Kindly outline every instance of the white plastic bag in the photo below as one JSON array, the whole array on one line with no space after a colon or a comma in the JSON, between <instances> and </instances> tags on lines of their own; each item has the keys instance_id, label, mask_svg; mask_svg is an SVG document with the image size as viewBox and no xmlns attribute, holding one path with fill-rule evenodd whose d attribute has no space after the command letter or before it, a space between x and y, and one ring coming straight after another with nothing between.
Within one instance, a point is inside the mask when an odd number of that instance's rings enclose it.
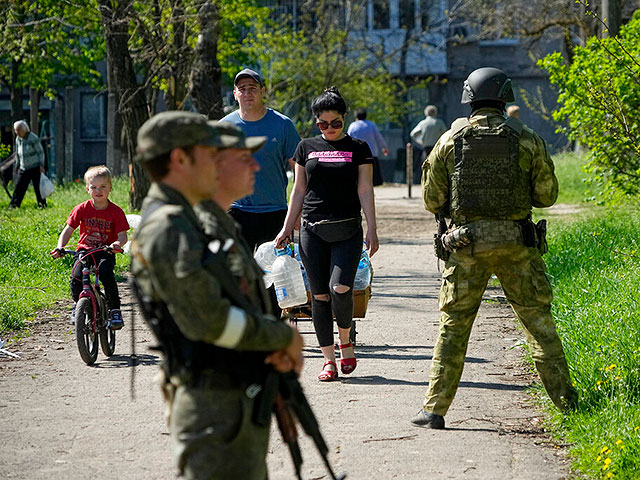
<instances>
[{"instance_id":1,"label":"white plastic bag","mask_svg":"<svg viewBox=\"0 0 640 480\"><path fill-rule=\"evenodd\" d=\"M41 197L44 199L50 196L54 192L55 188L53 182L44 174L40 174L40 182L39 186Z\"/></svg>"}]
</instances>

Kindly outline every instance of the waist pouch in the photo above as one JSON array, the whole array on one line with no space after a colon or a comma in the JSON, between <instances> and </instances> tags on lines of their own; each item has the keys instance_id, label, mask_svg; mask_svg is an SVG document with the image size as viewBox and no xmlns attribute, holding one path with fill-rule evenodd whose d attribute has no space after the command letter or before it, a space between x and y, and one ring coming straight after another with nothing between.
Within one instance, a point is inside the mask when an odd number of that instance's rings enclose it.
<instances>
[{"instance_id":1,"label":"waist pouch","mask_svg":"<svg viewBox=\"0 0 640 480\"><path fill-rule=\"evenodd\" d=\"M360 232L362 236L362 221L361 217L347 219L331 221L332 220L323 220L316 222L309 222L303 218L301 223L302 227L321 238L325 242L331 243L343 241L351 238Z\"/></svg>"},{"instance_id":2,"label":"waist pouch","mask_svg":"<svg viewBox=\"0 0 640 480\"><path fill-rule=\"evenodd\" d=\"M528 219L518 221L503 220L480 220L466 225L471 233L476 248L484 244L517 244L529 247L537 247L538 242L537 237L536 226Z\"/></svg>"}]
</instances>

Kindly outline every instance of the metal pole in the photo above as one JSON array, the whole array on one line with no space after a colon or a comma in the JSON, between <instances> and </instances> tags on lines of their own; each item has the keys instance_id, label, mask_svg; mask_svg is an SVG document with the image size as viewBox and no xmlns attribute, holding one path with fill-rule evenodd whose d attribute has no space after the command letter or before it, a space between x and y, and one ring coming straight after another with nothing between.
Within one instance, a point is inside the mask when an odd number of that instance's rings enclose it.
<instances>
[{"instance_id":1,"label":"metal pole","mask_svg":"<svg viewBox=\"0 0 640 480\"><path fill-rule=\"evenodd\" d=\"M413 146L410 142L406 144L406 179L408 190L408 198L412 197L413 172Z\"/></svg>"}]
</instances>

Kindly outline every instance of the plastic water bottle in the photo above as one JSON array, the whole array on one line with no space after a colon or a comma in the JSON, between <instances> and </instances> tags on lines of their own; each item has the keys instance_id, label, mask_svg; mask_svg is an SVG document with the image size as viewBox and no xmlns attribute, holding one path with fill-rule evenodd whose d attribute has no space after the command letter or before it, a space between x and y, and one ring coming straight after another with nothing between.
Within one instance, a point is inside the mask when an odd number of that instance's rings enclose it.
<instances>
[{"instance_id":1,"label":"plastic water bottle","mask_svg":"<svg viewBox=\"0 0 640 480\"><path fill-rule=\"evenodd\" d=\"M356 274L354 282L353 290L363 290L370 285L371 281L371 266L369 257L365 247L362 252L360 260Z\"/></svg>"},{"instance_id":2,"label":"plastic water bottle","mask_svg":"<svg viewBox=\"0 0 640 480\"><path fill-rule=\"evenodd\" d=\"M288 308L307 303L307 295L301 270L298 261L290 256L291 250L287 247L286 249L278 250L277 257L272 266L272 276L278 302L280 308Z\"/></svg>"},{"instance_id":3,"label":"plastic water bottle","mask_svg":"<svg viewBox=\"0 0 640 480\"><path fill-rule=\"evenodd\" d=\"M295 258L299 263L301 270L305 287L307 291L310 291L310 287L307 276L306 271L301 259L299 251L299 247L297 243L294 243L294 256Z\"/></svg>"},{"instance_id":4,"label":"plastic water bottle","mask_svg":"<svg viewBox=\"0 0 640 480\"><path fill-rule=\"evenodd\" d=\"M262 244L258 247L254 255L254 258L265 274L263 280L264 278L265 287L268 288L272 285L273 281L272 274L272 266L277 256L273 240Z\"/></svg>"}]
</instances>

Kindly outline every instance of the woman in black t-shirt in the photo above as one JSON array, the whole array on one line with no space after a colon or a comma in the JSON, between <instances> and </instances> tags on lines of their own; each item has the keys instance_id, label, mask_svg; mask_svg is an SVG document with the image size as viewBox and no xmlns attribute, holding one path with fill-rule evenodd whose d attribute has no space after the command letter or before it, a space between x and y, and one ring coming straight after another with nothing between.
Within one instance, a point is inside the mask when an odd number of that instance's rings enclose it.
<instances>
[{"instance_id":1,"label":"woman in black t-shirt","mask_svg":"<svg viewBox=\"0 0 640 480\"><path fill-rule=\"evenodd\" d=\"M317 338L324 357L324 364L318 377L320 381L332 381L338 377L333 339L333 314L338 326L341 356L340 365L343 374L349 374L357 367L353 346L349 339L353 310L353 284L361 254L363 235L360 211L364 211L367 222L365 241L371 257L378 249L372 175L373 156L367 144L363 141L352 138L343 132L344 118L347 108L336 87L330 87L312 101L311 109L322 135L301 140L295 154L295 181L284 226L274 241L278 247L288 240L298 218L302 213L302 224L300 236L300 255L306 271L312 294L312 316Z\"/></svg>"}]
</instances>

